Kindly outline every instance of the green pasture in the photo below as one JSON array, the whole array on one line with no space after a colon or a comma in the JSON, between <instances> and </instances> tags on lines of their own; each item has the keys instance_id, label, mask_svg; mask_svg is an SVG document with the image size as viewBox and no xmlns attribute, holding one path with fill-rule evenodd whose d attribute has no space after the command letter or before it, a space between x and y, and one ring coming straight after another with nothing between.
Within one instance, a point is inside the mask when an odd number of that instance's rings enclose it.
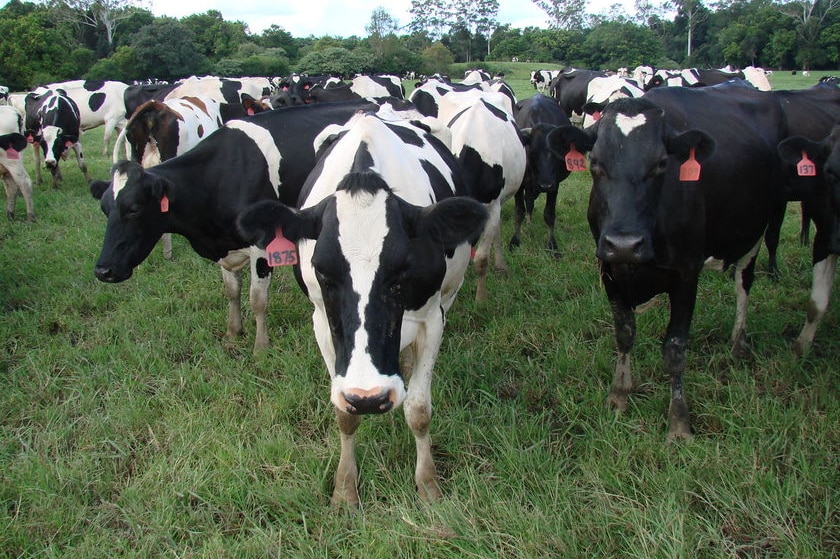
<instances>
[{"instance_id":1,"label":"green pasture","mask_svg":"<svg viewBox=\"0 0 840 559\"><path fill-rule=\"evenodd\" d=\"M518 250L506 253L509 272L489 274L490 301L477 307L472 269L449 316L433 386L434 416L431 429L443 500L430 504L418 501L413 485L414 441L400 411L364 419L358 435L361 510L335 510L328 504L340 448L326 373L311 330L311 307L286 268L276 272L268 309L272 349L252 356L253 322L246 311L246 336L230 345L223 342L226 308L218 266L197 256L182 237L174 238L174 261L164 261L159 247L125 284L102 284L92 274L106 222L73 160L61 163L66 183L58 190L35 187L36 223L23 222L23 201L18 201L17 220L0 225L0 558L349 558L501 558L828 558L840 556L840 437L838 292L809 355L797 361L790 347L804 320L810 285L810 250L798 244L799 208L791 203L780 246L781 281L774 283L766 276L766 250L761 252L747 322L752 354L744 360L730 354L729 336L735 312L734 287L728 276L708 272L701 281L684 384L696 435L688 442L665 445L668 387L658 351L668 312L664 301L641 315L633 366L640 386L622 415L604 406L614 365L613 326L585 218L590 176L577 173L561 185L558 213L559 259L544 250L543 198ZM102 129L85 132L83 141L92 176L106 178L111 159L102 155ZM522 98L533 93L527 80L532 64L506 67L508 79ZM771 77L775 87L807 87L817 80L778 72ZM512 201L502 214L505 240L512 234ZM31 171L31 150L23 152Z\"/></svg>"}]
</instances>

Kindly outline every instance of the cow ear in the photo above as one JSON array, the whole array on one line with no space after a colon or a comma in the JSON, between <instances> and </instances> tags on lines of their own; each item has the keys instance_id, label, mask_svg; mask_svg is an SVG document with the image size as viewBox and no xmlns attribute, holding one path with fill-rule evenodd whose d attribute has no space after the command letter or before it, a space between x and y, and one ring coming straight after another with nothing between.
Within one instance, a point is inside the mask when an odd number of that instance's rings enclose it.
<instances>
[{"instance_id":1,"label":"cow ear","mask_svg":"<svg viewBox=\"0 0 840 559\"><path fill-rule=\"evenodd\" d=\"M815 163L819 163L825 159L825 142L815 142L800 136L794 136L785 139L778 144L777 150L785 166L792 165L796 165L802 158L802 153L804 150Z\"/></svg>"},{"instance_id":2,"label":"cow ear","mask_svg":"<svg viewBox=\"0 0 840 559\"><path fill-rule=\"evenodd\" d=\"M520 137L522 141L523 145L527 146L530 145L532 137L532 127L526 128L519 128Z\"/></svg>"},{"instance_id":3,"label":"cow ear","mask_svg":"<svg viewBox=\"0 0 840 559\"><path fill-rule=\"evenodd\" d=\"M95 199L100 200L110 185L110 181L100 180L90 180L89 183L89 188L92 195Z\"/></svg>"},{"instance_id":4,"label":"cow ear","mask_svg":"<svg viewBox=\"0 0 840 559\"><path fill-rule=\"evenodd\" d=\"M708 158L714 153L716 146L714 139L705 132L696 129L692 129L674 136L669 139L667 148L669 153L675 156L680 160L685 160L689 158L691 150L694 149L696 159L701 162Z\"/></svg>"},{"instance_id":5,"label":"cow ear","mask_svg":"<svg viewBox=\"0 0 840 559\"><path fill-rule=\"evenodd\" d=\"M293 242L297 242L301 239L316 239L320 230L321 217L326 200L316 206L303 210L296 210L274 200L265 200L250 206L237 216L237 228L245 241L264 249L275 237L277 228L281 227L283 231L283 236Z\"/></svg>"},{"instance_id":6,"label":"cow ear","mask_svg":"<svg viewBox=\"0 0 840 559\"><path fill-rule=\"evenodd\" d=\"M488 217L488 212L484 205L470 197L452 197L420 209L415 215L415 231L417 237L428 238L440 243L447 249L452 249L465 242L475 243L482 232ZM416 211L416 207L410 206Z\"/></svg>"},{"instance_id":7,"label":"cow ear","mask_svg":"<svg viewBox=\"0 0 840 559\"><path fill-rule=\"evenodd\" d=\"M546 139L548 147L557 158L564 159L568 152L571 144L575 144L575 147L581 152L590 152L595 142L597 129L597 124L585 130L582 130L572 125L558 126L548 134Z\"/></svg>"}]
</instances>

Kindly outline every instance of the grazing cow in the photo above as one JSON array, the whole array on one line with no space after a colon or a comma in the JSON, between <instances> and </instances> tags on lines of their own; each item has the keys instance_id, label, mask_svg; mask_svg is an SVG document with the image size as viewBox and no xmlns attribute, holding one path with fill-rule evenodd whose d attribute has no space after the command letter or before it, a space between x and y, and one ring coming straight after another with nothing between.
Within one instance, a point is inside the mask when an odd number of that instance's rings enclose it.
<instances>
[{"instance_id":1,"label":"grazing cow","mask_svg":"<svg viewBox=\"0 0 840 559\"><path fill-rule=\"evenodd\" d=\"M183 235L200 256L220 263L229 305L226 339L242 334L240 294L242 269L250 262L251 278L250 301L256 323L255 350L267 347L269 342L265 324L265 313L270 277L263 252L253 248L240 236L235 226L236 215L249 205L263 199L278 200L294 206L304 180L315 163L314 138L326 125L344 122L357 110L377 107L365 102L354 102L294 107L262 113L248 119L231 121L186 153L146 170L133 161L116 164L111 182L94 182L91 188L108 219L101 252L93 271L100 281L115 283L129 279L135 269L150 253L162 234L169 232Z\"/></svg>"},{"instance_id":2,"label":"grazing cow","mask_svg":"<svg viewBox=\"0 0 840 559\"><path fill-rule=\"evenodd\" d=\"M11 220L14 218L17 196L22 195L25 203L28 221L35 221L35 217L32 194L32 182L23 164L20 153L27 145L23 127L23 115L11 105L0 105L0 175L4 182L7 203L6 208L7 217Z\"/></svg>"},{"instance_id":3,"label":"grazing cow","mask_svg":"<svg viewBox=\"0 0 840 559\"><path fill-rule=\"evenodd\" d=\"M563 71L552 79L550 86L553 96L557 101L567 116L572 117L573 113L583 114L583 107L586 102L587 91L589 82L594 78L599 77L606 77L605 73L600 71L590 70L569 69Z\"/></svg>"},{"instance_id":4,"label":"grazing cow","mask_svg":"<svg viewBox=\"0 0 840 559\"><path fill-rule=\"evenodd\" d=\"M488 296L486 283L489 253L493 248L495 269L504 271L507 267L501 243L501 208L504 202L515 194L521 186L526 166L526 153L520 133L511 113L507 109L510 100L503 94L476 90L457 93L451 92L441 98L436 128L447 127L451 136L450 149L460 162L468 191L474 198L487 205L489 217L475 251L474 264L477 275L476 302L485 302Z\"/></svg>"},{"instance_id":5,"label":"grazing cow","mask_svg":"<svg viewBox=\"0 0 840 559\"><path fill-rule=\"evenodd\" d=\"M80 114L80 127L83 132L100 126L104 126L104 139L102 155L106 155L112 134L119 131L124 126L126 117L124 110L124 95L128 85L120 81L84 80L51 84L47 87L54 90L61 89L77 104Z\"/></svg>"},{"instance_id":6,"label":"grazing cow","mask_svg":"<svg viewBox=\"0 0 840 559\"><path fill-rule=\"evenodd\" d=\"M533 70L530 75L530 82L536 91L540 93L544 93L553 79L558 76L561 72L560 70Z\"/></svg>"},{"instance_id":7,"label":"grazing cow","mask_svg":"<svg viewBox=\"0 0 840 559\"><path fill-rule=\"evenodd\" d=\"M186 152L223 125L219 101L204 97L188 97L163 101L148 101L139 107L129 120L117 141L114 149L113 160L116 164L121 158L122 143L125 143L125 154L127 159L140 163L142 167L148 168ZM168 260L172 258L171 233L165 233L162 238L164 258Z\"/></svg>"},{"instance_id":8,"label":"grazing cow","mask_svg":"<svg viewBox=\"0 0 840 559\"><path fill-rule=\"evenodd\" d=\"M294 74L281 80L276 94L271 97L270 102L271 106L276 109L281 107L308 104L312 102L309 96L309 92L313 87L319 86L324 88L344 83L339 79L331 76L324 75L318 76L309 76Z\"/></svg>"},{"instance_id":9,"label":"grazing cow","mask_svg":"<svg viewBox=\"0 0 840 559\"><path fill-rule=\"evenodd\" d=\"M630 357L636 334L634 308L663 292L669 295L671 312L661 351L671 386L668 440L691 437L690 421L682 383L690 327L696 299L698 277L705 264L720 263L725 270L734 265L738 309L732 334L733 348L738 354L746 349L745 330L748 296L754 277L755 258L775 200L781 196L780 162L775 149L783 130L784 116L777 104L755 89L661 88L634 99L620 99L608 105L597 125L581 130L571 127L560 127L549 135L549 143L560 158L574 142L578 150L589 151L593 183L587 215L600 263L600 275L613 312L618 358L608 403L624 411L628 394L633 388Z\"/></svg>"},{"instance_id":10,"label":"grazing cow","mask_svg":"<svg viewBox=\"0 0 840 559\"><path fill-rule=\"evenodd\" d=\"M556 218L556 202L560 183L570 175L564 162L555 157L548 147L546 141L548 133L558 126L570 125L570 121L553 97L538 93L517 103L514 119L523 137L526 153L527 165L522 184L515 194L515 231L509 242L511 248L519 246L522 223L526 216L530 222L534 206L534 201L540 193L545 193L546 199L543 217L548 229L547 247L555 256L559 253L554 231Z\"/></svg>"},{"instance_id":11,"label":"grazing cow","mask_svg":"<svg viewBox=\"0 0 840 559\"><path fill-rule=\"evenodd\" d=\"M794 345L794 351L800 356L807 352L812 345L817 329L827 310L836 269L837 257L840 252L840 125L834 125L829 134L818 142L802 136L793 136L781 142L778 149L783 161L793 174L802 175L802 180L808 182L808 195L803 198L803 208L807 210L817 226L813 246L813 276L809 307L803 327Z\"/></svg>"},{"instance_id":12,"label":"grazing cow","mask_svg":"<svg viewBox=\"0 0 840 559\"><path fill-rule=\"evenodd\" d=\"M344 126L329 127L322 135L330 142L302 191L299 210L276 202L263 202L244 212L238 220L244 236L264 248L280 228L287 239L298 243L297 278L314 306L313 330L331 379L330 401L335 408L341 437L341 449L332 501L334 505L359 503L355 435L363 414L383 413L404 405L405 418L415 437L417 451L415 481L421 499L434 500L440 497L429 435L432 408L431 387L433 369L441 343L446 313L453 303L469 264L470 242L480 233L487 214L481 204L461 194L458 164L442 144L422 129L403 122L386 122L370 114L358 114Z\"/></svg>"},{"instance_id":13,"label":"grazing cow","mask_svg":"<svg viewBox=\"0 0 840 559\"><path fill-rule=\"evenodd\" d=\"M39 144L40 149L33 149L35 160L36 182L41 185L40 158L43 153L45 166L49 169L52 175L52 187L56 189L62 180L59 164L60 159L66 158L67 149L72 149L75 153L78 165L88 182L90 179L79 139L81 130L79 109L75 102L61 90L46 90L40 93L32 93L26 96L25 126L28 139Z\"/></svg>"}]
</instances>

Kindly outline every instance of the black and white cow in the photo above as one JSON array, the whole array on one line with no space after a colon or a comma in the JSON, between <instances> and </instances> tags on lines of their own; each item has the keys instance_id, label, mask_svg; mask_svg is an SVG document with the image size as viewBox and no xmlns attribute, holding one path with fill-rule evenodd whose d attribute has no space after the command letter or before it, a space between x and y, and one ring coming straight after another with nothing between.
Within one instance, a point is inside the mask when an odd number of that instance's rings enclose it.
<instances>
[{"instance_id":1,"label":"black and white cow","mask_svg":"<svg viewBox=\"0 0 840 559\"><path fill-rule=\"evenodd\" d=\"M56 189L62 180L59 164L60 159L66 159L67 150L73 149L77 162L87 181L90 179L79 139L81 131L80 113L77 104L62 90L42 90L42 93L29 93L25 100L26 105L25 124L27 139L38 145L33 150L35 160L36 182L41 185L40 159L43 154L45 164L52 174L52 187Z\"/></svg>"},{"instance_id":2,"label":"black and white cow","mask_svg":"<svg viewBox=\"0 0 840 559\"><path fill-rule=\"evenodd\" d=\"M509 107L511 101L505 94L476 90L461 92L450 92L441 98L435 129L448 128L450 149L460 162L468 191L471 196L487 205L489 216L474 255L474 265L477 275L476 302L485 302L488 295L486 282L488 262L492 248L495 268L502 271L507 269L501 242L501 206L520 189L525 172L526 154L522 139Z\"/></svg>"},{"instance_id":3,"label":"black and white cow","mask_svg":"<svg viewBox=\"0 0 840 559\"><path fill-rule=\"evenodd\" d=\"M599 77L606 77L606 73L594 70L568 69L561 72L551 80L550 86L552 95L558 102L562 110L571 118L574 113L582 114L584 105L585 105L589 82L594 78Z\"/></svg>"},{"instance_id":4,"label":"black and white cow","mask_svg":"<svg viewBox=\"0 0 840 559\"><path fill-rule=\"evenodd\" d=\"M802 181L810 184L801 186L808 189L807 195L803 197L803 207L813 219L817 227L813 245L813 276L810 302L805 323L794 345L794 351L801 356L810 349L818 327L828 309L840 246L840 125L834 125L829 134L818 142L802 136L794 136L786 139L779 144L779 152L783 161L792 173L801 176Z\"/></svg>"},{"instance_id":5,"label":"black and white cow","mask_svg":"<svg viewBox=\"0 0 840 559\"><path fill-rule=\"evenodd\" d=\"M270 103L273 108L278 108L312 103L308 92L313 88L317 86L324 88L335 86L339 86L344 83L338 78L327 75L311 76L294 74L280 80L278 91L270 98Z\"/></svg>"},{"instance_id":6,"label":"black and white cow","mask_svg":"<svg viewBox=\"0 0 840 559\"><path fill-rule=\"evenodd\" d=\"M24 150L27 145L27 141L24 135L23 116L17 109L10 105L0 105L0 175L4 182L6 197L6 214L10 220L14 218L17 197L20 193L25 203L28 221L35 221L35 217L32 193L32 182L24 166L20 151Z\"/></svg>"},{"instance_id":7,"label":"black and white cow","mask_svg":"<svg viewBox=\"0 0 840 559\"><path fill-rule=\"evenodd\" d=\"M690 437L690 422L682 381L691 322L696 300L698 277L705 264L720 263L724 270L734 265L738 312L731 336L735 352L746 350L745 331L747 305L754 276L755 258L775 200L781 197L782 180L776 148L785 120L779 106L755 89L661 88L634 99L620 99L608 105L598 123L588 129L560 128L550 134L548 141L560 158L574 142L578 150L589 151L593 184L587 216L596 245L600 274L613 314L618 357L608 403L624 411L628 394L633 388L630 355L636 335L634 309L661 292L669 294L671 313L662 348L665 370L670 375L671 393L668 440Z\"/></svg>"},{"instance_id":8,"label":"black and white cow","mask_svg":"<svg viewBox=\"0 0 840 559\"><path fill-rule=\"evenodd\" d=\"M263 252L251 247L239 234L235 225L235 217L249 205L263 199L277 200L294 206L304 180L315 164L314 138L326 125L344 122L358 110L377 106L363 102L294 107L262 113L248 119L231 121L186 153L145 170L136 162L122 162L114 167L111 183L93 182L91 189L108 218L101 252L94 269L97 279L114 284L129 279L137 266L144 261L164 232L183 235L200 256L220 263L229 305L226 338L238 337L242 332L240 293L242 284L241 270L251 262L250 302L256 322L255 350L267 347L269 343L265 320L270 275Z\"/></svg>"},{"instance_id":9,"label":"black and white cow","mask_svg":"<svg viewBox=\"0 0 840 559\"><path fill-rule=\"evenodd\" d=\"M542 69L532 71L530 75L530 82L534 88L539 93L546 93L546 90L550 89L550 85L553 79L557 77L563 70L548 70ZM553 96L553 93L550 91L546 94Z\"/></svg>"},{"instance_id":10,"label":"black and white cow","mask_svg":"<svg viewBox=\"0 0 840 559\"><path fill-rule=\"evenodd\" d=\"M586 101L583 107L584 114L583 127L588 127L600 118L600 114L608 103L620 98L641 97L645 92L638 84L631 79L615 75L610 76L593 78L587 86Z\"/></svg>"},{"instance_id":11,"label":"black and white cow","mask_svg":"<svg viewBox=\"0 0 840 559\"><path fill-rule=\"evenodd\" d=\"M331 379L330 399L336 411L341 438L341 451L332 500L334 505L359 503L355 435L363 414L383 413L403 405L407 422L415 437L417 454L415 481L421 499L433 500L440 496L429 438L432 372L441 343L446 313L454 301L469 264L470 243L481 231L487 213L481 204L461 194L460 166L442 144L422 129L403 122L386 122L370 114L358 114L344 126L329 127L322 135L330 142L302 191L299 208L274 202L263 202L246 211L238 220L244 236L264 248L280 229L286 239L298 243L298 280L313 304L313 330Z\"/></svg>"},{"instance_id":12,"label":"black and white cow","mask_svg":"<svg viewBox=\"0 0 840 559\"><path fill-rule=\"evenodd\" d=\"M455 84L437 79L430 79L417 86L409 96L409 99L420 113L426 116L434 117L438 116L440 101L444 95L450 92L460 92L477 90L482 91L482 84L474 84L470 85L460 84Z\"/></svg>"},{"instance_id":13,"label":"black and white cow","mask_svg":"<svg viewBox=\"0 0 840 559\"><path fill-rule=\"evenodd\" d=\"M555 236L556 206L559 185L570 173L565 163L554 156L546 142L547 135L558 126L570 125L570 121L553 97L538 93L517 103L514 119L523 137L526 153L527 165L522 184L515 194L515 229L509 243L510 248L519 246L522 222L526 217L530 221L534 206L534 202L540 193L545 193L546 199L543 215L544 221L548 228L547 247L553 254L559 254Z\"/></svg>"},{"instance_id":14,"label":"black and white cow","mask_svg":"<svg viewBox=\"0 0 840 559\"><path fill-rule=\"evenodd\" d=\"M118 81L88 80L77 80L73 81L51 84L47 88L54 90L61 89L77 104L80 114L80 127L83 132L100 126L104 127L103 155L107 154L109 145L112 135L122 129L125 123L126 116L124 112L124 94L129 85Z\"/></svg>"}]
</instances>

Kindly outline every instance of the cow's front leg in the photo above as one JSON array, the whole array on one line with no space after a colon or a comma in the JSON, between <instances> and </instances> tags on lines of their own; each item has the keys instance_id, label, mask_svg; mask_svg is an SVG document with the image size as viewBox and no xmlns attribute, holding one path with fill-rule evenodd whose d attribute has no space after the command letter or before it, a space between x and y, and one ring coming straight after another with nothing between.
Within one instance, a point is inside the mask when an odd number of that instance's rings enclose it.
<instances>
[{"instance_id":1,"label":"cow's front leg","mask_svg":"<svg viewBox=\"0 0 840 559\"><path fill-rule=\"evenodd\" d=\"M670 379L671 398L668 414L668 427L667 442L673 442L680 439L689 439L691 435L689 413L683 389L683 373L686 367L688 338L696 299L697 281L695 276L694 281L688 281L681 283L679 287L670 294L670 318L662 346L662 353L665 369Z\"/></svg>"},{"instance_id":2,"label":"cow's front leg","mask_svg":"<svg viewBox=\"0 0 840 559\"><path fill-rule=\"evenodd\" d=\"M547 245L548 249L555 258L560 256L555 235L556 211L556 205L558 193L558 189L554 188L546 194L546 201L543 214L544 222L548 228Z\"/></svg>"},{"instance_id":3,"label":"cow's front leg","mask_svg":"<svg viewBox=\"0 0 840 559\"><path fill-rule=\"evenodd\" d=\"M415 346L416 359L410 380L404 405L404 412L407 423L415 436L416 453L415 482L420 498L425 501L434 501L442 496L438 485L436 470L431 451L432 445L429 430L432 415L431 386L434 365L441 343L443 327L443 314L439 312L437 316L431 317L419 328Z\"/></svg>"},{"instance_id":4,"label":"cow's front leg","mask_svg":"<svg viewBox=\"0 0 840 559\"><path fill-rule=\"evenodd\" d=\"M268 265L265 252L253 247L250 260L251 264L250 304L254 317L256 330L254 348L255 352L269 347L269 339L267 331L267 323L266 314L268 302L268 294L271 281L271 269Z\"/></svg>"},{"instance_id":5,"label":"cow's front leg","mask_svg":"<svg viewBox=\"0 0 840 559\"><path fill-rule=\"evenodd\" d=\"M81 145L78 142L72 146L73 151L74 150L77 163L80 169L83 173L88 183L92 180L89 174L85 159L83 153Z\"/></svg>"},{"instance_id":6,"label":"cow's front leg","mask_svg":"<svg viewBox=\"0 0 840 559\"><path fill-rule=\"evenodd\" d=\"M609 297L614 321L614 332L617 350L617 360L612 383L609 394L606 400L607 405L622 412L626 410L629 394L635 388L632 376L630 354L634 345L636 333L636 320L632 309L626 302L619 298Z\"/></svg>"},{"instance_id":7,"label":"cow's front leg","mask_svg":"<svg viewBox=\"0 0 840 559\"><path fill-rule=\"evenodd\" d=\"M336 507L345 504L355 507L359 507L358 480L358 472L355 454L355 433L361 422L361 416L349 414L336 408L336 414L340 435L340 459L335 475L335 481L331 504Z\"/></svg>"},{"instance_id":8,"label":"cow's front leg","mask_svg":"<svg viewBox=\"0 0 840 559\"><path fill-rule=\"evenodd\" d=\"M523 184L514 196L515 206L515 217L514 232L508 244L509 249L513 249L520 246L521 242L520 236L522 226L525 216L525 190L526 186L523 181Z\"/></svg>"}]
</instances>

